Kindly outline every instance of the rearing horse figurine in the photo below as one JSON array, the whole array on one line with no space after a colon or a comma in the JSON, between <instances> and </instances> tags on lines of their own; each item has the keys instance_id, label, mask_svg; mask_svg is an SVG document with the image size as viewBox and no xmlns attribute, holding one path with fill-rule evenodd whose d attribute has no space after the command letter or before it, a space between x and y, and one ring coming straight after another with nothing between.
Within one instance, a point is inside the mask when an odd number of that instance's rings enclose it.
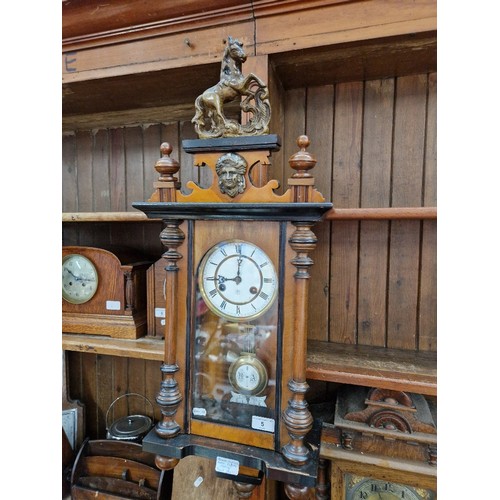
<instances>
[{"instance_id":1,"label":"rearing horse figurine","mask_svg":"<svg viewBox=\"0 0 500 500\"><path fill-rule=\"evenodd\" d=\"M242 65L246 60L247 56L243 49L243 44L229 35L227 45L224 52L221 66L220 81L215 85L204 91L195 101L196 113L192 120L195 126L195 130L199 137L204 139L208 138L225 137L245 135L259 135L268 133L268 125L270 120L271 110L268 98L268 91L265 85L258 77L251 73L246 78L242 73ZM246 124L242 125L235 120L227 118L224 114L223 105L229 102L240 99L240 105L241 110L248 113L252 113L252 117ZM245 100L241 100L242 96L246 96Z\"/></svg>"}]
</instances>

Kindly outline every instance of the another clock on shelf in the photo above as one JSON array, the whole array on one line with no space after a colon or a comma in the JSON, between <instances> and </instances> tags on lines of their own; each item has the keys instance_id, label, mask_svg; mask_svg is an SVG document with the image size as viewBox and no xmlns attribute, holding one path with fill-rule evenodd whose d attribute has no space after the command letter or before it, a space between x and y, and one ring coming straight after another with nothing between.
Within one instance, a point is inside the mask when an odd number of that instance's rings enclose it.
<instances>
[{"instance_id":1,"label":"another clock on shelf","mask_svg":"<svg viewBox=\"0 0 500 500\"><path fill-rule=\"evenodd\" d=\"M345 500L357 500L361 499L372 500L435 500L435 495L433 491L419 487L406 485L382 479L376 479L347 474L346 481Z\"/></svg>"},{"instance_id":2,"label":"another clock on shelf","mask_svg":"<svg viewBox=\"0 0 500 500\"><path fill-rule=\"evenodd\" d=\"M130 249L122 248L107 249L83 246L65 246L62 250L62 330L66 333L104 335L116 338L136 339L146 334L146 271L152 263L150 259Z\"/></svg>"}]
</instances>

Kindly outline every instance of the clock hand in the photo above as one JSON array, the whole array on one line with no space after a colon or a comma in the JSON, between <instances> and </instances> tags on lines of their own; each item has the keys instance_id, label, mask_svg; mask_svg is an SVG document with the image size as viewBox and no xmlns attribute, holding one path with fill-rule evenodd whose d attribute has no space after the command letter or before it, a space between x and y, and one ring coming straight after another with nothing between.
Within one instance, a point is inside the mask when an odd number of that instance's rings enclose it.
<instances>
[{"instance_id":1,"label":"clock hand","mask_svg":"<svg viewBox=\"0 0 500 500\"><path fill-rule=\"evenodd\" d=\"M66 268L64 268L67 272L73 276L76 281L95 281L95 279L93 278L88 278L80 276L76 276L70 269Z\"/></svg>"},{"instance_id":2,"label":"clock hand","mask_svg":"<svg viewBox=\"0 0 500 500\"><path fill-rule=\"evenodd\" d=\"M65 269L70 275L74 277L74 279L78 281L82 281L86 279L80 276L76 276L70 269L66 268Z\"/></svg>"}]
</instances>

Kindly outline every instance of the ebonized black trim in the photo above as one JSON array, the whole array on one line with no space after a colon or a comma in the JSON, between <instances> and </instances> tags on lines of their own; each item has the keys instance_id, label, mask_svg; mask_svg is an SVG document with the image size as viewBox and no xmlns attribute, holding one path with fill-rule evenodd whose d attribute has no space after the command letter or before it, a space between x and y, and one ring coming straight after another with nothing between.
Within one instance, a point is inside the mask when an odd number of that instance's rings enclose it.
<instances>
[{"instance_id":1,"label":"ebonized black trim","mask_svg":"<svg viewBox=\"0 0 500 500\"><path fill-rule=\"evenodd\" d=\"M164 439L159 437L154 429L142 440L142 447L143 451L169 457L181 459L191 455L204 457L214 460L218 457L222 457L237 460L240 465L263 471L268 478L286 483L311 487L315 486L317 477L319 456L321 428L321 421L315 418L312 430L306 437L306 442L311 451L310 459L302 466L294 466L286 462L282 454L274 451L195 435L180 434L172 438Z\"/></svg>"},{"instance_id":2,"label":"ebonized black trim","mask_svg":"<svg viewBox=\"0 0 500 500\"><path fill-rule=\"evenodd\" d=\"M279 151L281 146L281 140L279 136L275 134L269 134L258 136L251 136L229 137L209 139L187 139L182 141L182 147L185 152L193 154L196 153L210 152L249 151L262 150Z\"/></svg>"},{"instance_id":3,"label":"ebonized black trim","mask_svg":"<svg viewBox=\"0 0 500 500\"><path fill-rule=\"evenodd\" d=\"M325 213L333 207L332 203L202 203L155 202L133 202L132 206L146 214L148 218L153 219L157 218L166 220L175 219L216 220L230 219L235 220L262 220L315 222L320 220Z\"/></svg>"}]
</instances>

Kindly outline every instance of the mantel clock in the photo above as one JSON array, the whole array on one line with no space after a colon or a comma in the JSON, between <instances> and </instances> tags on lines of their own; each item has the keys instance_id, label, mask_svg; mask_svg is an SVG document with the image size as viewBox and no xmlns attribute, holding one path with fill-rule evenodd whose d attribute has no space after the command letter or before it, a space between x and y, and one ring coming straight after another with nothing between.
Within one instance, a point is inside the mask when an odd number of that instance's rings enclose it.
<instances>
[{"instance_id":1,"label":"mantel clock","mask_svg":"<svg viewBox=\"0 0 500 500\"><path fill-rule=\"evenodd\" d=\"M332 206L315 188L311 171L317 160L306 150L310 140L304 135L298 139L299 151L288 160L293 171L284 195L275 194L279 182L267 179L257 187L252 180L252 169L268 164L272 152L280 149L280 137L267 133L268 103L260 81L251 75L245 79L251 85L258 83L255 93L257 116L243 132L252 130L252 134L237 135L237 127L217 111L206 108L217 100L212 96L197 100L196 129L202 138L183 141L184 151L193 155L194 166L212 171L212 185L205 189L190 180L186 185L190 193L182 194L177 176L179 164L170 156L172 149L168 142L161 145L162 156L154 166L160 175L150 200L132 204L151 218L162 219L165 226L159 238L166 249L163 255L165 274L165 352L162 366L163 380L156 399L163 417L143 441L143 450L157 454L157 465L164 469L172 469L182 457L193 454L214 459L216 474L234 481L237 490L248 496L248 484L256 485L263 476L283 482L289 498L301 498L316 482L319 449L320 425L311 417L305 397L308 387L305 379L309 272L316 241L312 228ZM241 52L241 43L230 39L227 52L233 49L236 59ZM224 54L225 75L229 70L231 54Z\"/></svg>"},{"instance_id":2,"label":"mantel clock","mask_svg":"<svg viewBox=\"0 0 500 500\"><path fill-rule=\"evenodd\" d=\"M104 335L116 338L135 339L146 334L146 272L152 262L146 257L131 249L121 247L109 249L83 246L64 246L62 250L62 330L66 333L74 333Z\"/></svg>"}]
</instances>

